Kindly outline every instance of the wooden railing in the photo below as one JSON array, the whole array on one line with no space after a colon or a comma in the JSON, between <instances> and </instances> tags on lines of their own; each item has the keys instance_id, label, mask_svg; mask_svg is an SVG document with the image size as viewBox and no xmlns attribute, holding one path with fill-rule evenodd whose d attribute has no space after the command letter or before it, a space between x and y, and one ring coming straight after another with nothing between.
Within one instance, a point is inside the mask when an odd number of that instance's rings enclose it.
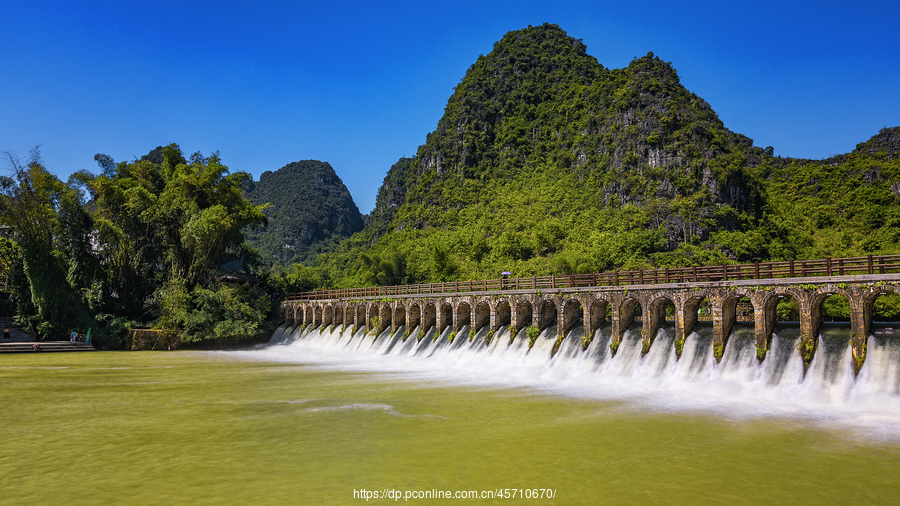
<instances>
[{"instance_id":1,"label":"wooden railing","mask_svg":"<svg viewBox=\"0 0 900 506\"><path fill-rule=\"evenodd\" d=\"M830 276L895 273L900 271L900 255L891 255L861 257L757 263L631 271L616 271L601 273L497 279L358 288L321 290L288 294L284 300L311 300L343 298L379 297L397 295L461 293L470 292L508 290L524 290L675 283Z\"/></svg>"}]
</instances>

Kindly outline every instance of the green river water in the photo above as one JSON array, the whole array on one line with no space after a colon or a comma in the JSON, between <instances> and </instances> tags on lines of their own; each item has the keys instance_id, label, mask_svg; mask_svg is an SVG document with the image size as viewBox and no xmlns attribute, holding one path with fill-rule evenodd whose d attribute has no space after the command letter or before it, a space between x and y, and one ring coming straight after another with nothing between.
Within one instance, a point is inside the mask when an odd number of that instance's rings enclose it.
<instances>
[{"instance_id":1,"label":"green river water","mask_svg":"<svg viewBox=\"0 0 900 506\"><path fill-rule=\"evenodd\" d=\"M246 354L221 352L103 352L7 355L0 357L0 504L361 504L365 503L652 504L893 504L900 502L900 442L887 438L859 438L848 428L833 428L794 417L731 417L722 414L649 410L628 402L569 398L523 388L449 385L434 381L417 381L387 372L360 372L315 365L249 359ZM515 499L403 499L405 491L514 491ZM360 490L399 489L400 500L354 498ZM524 499L525 489L551 489L552 498Z\"/></svg>"}]
</instances>

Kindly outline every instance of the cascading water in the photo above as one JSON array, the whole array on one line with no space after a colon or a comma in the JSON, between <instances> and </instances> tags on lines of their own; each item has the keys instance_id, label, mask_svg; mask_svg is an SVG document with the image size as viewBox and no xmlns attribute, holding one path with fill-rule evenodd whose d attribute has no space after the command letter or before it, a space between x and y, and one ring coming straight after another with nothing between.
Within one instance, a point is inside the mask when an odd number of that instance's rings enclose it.
<instances>
[{"instance_id":1,"label":"cascading water","mask_svg":"<svg viewBox=\"0 0 900 506\"><path fill-rule=\"evenodd\" d=\"M675 354L673 325L662 325L649 351L643 355L640 328L637 324L625 331L615 355L610 352L611 330L608 323L596 331L588 347L583 349L583 327L577 322L553 355L557 330L554 324L539 334L531 345L524 329L511 338L508 326L491 334L483 327L470 337L470 326L462 325L451 343L449 327L437 335L433 327L421 335L421 328L387 330L378 335L348 328L294 330L282 327L274 332L269 347L259 353L277 359L344 366L360 369L414 374L419 378L476 384L524 386L576 396L639 400L663 408L684 408L719 409L723 406L740 406L752 412L775 414L817 413L830 415L852 413L856 419L885 417L900 421L900 332L893 327L877 326L869 338L867 359L859 375L854 374L848 324L823 324L815 357L804 373L804 364L796 349L800 336L797 324L778 324L773 335L771 347L762 363L757 360L753 324L737 323L728 340L723 358L718 364L713 354L711 323L700 323L686 339L680 359Z\"/></svg>"}]
</instances>

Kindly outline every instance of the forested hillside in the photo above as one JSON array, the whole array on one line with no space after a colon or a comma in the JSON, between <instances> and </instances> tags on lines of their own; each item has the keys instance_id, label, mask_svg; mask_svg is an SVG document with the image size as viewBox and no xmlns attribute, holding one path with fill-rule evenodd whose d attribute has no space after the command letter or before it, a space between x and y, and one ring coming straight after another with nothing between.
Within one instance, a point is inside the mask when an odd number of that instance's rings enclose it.
<instances>
[{"instance_id":1,"label":"forested hillside","mask_svg":"<svg viewBox=\"0 0 900 506\"><path fill-rule=\"evenodd\" d=\"M625 69L607 69L588 54L586 46L553 24L509 32L488 55L480 56L457 86L436 126L412 159L401 159L387 173L367 228L318 261L317 282L324 286L353 286L493 277L504 269L519 275L580 272L896 252L900 160L896 159L900 128L887 129L849 154L820 162L772 157L773 149L754 146L752 140L726 128L708 103L682 86L673 66L652 53L634 60Z\"/></svg>"},{"instance_id":2,"label":"forested hillside","mask_svg":"<svg viewBox=\"0 0 900 506\"><path fill-rule=\"evenodd\" d=\"M289 265L295 262L314 260L316 254L333 246L338 242L361 230L364 225L363 218L346 187L328 163L311 160L305 160L291 163L274 172L265 171L258 182L249 181L245 185L246 196L256 205L268 205L264 212L269 220L267 227L248 232L248 243L259 250L263 262L268 265Z\"/></svg>"},{"instance_id":3,"label":"forested hillside","mask_svg":"<svg viewBox=\"0 0 900 506\"><path fill-rule=\"evenodd\" d=\"M854 152L819 161L811 160L775 159L765 167L767 203L771 209L772 220L780 227L792 233L786 237L800 258L839 256L857 256L872 253L897 253L900 242L900 145L900 127L884 128L868 141L858 144Z\"/></svg>"}]
</instances>

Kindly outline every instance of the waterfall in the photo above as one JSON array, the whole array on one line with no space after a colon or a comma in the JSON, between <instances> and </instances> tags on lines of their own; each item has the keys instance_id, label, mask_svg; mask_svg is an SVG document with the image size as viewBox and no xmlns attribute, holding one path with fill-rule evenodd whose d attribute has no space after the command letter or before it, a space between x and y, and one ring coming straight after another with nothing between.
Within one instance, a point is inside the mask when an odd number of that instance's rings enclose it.
<instances>
[{"instance_id":1,"label":"waterfall","mask_svg":"<svg viewBox=\"0 0 900 506\"><path fill-rule=\"evenodd\" d=\"M770 411L827 409L900 417L900 329L883 325L875 328L868 340L868 355L860 374L854 374L849 325L823 323L815 356L807 369L796 349L800 338L797 324L777 324L770 348L762 364L757 360L753 323L737 323L728 340L721 362L714 360L712 324L701 323L687 336L680 359L675 354L675 332L671 323L661 326L648 352L643 355L640 325L633 325L624 332L615 355L610 351L611 329L608 323L596 330L587 349L583 349L583 327L576 323L553 353L557 340L557 325L547 327L530 343L524 329L513 335L507 325L490 334L484 326L470 338L470 325L462 325L451 343L449 327L436 335L436 329L398 327L393 333L389 328L378 335L343 327L308 329L279 327L273 334L268 347L262 351L267 357L311 363L351 364L353 368L414 374L420 377L467 383L525 386L593 397L620 399L661 398L658 394L672 402L707 408L725 403L742 404L753 409L766 405Z\"/></svg>"}]
</instances>

